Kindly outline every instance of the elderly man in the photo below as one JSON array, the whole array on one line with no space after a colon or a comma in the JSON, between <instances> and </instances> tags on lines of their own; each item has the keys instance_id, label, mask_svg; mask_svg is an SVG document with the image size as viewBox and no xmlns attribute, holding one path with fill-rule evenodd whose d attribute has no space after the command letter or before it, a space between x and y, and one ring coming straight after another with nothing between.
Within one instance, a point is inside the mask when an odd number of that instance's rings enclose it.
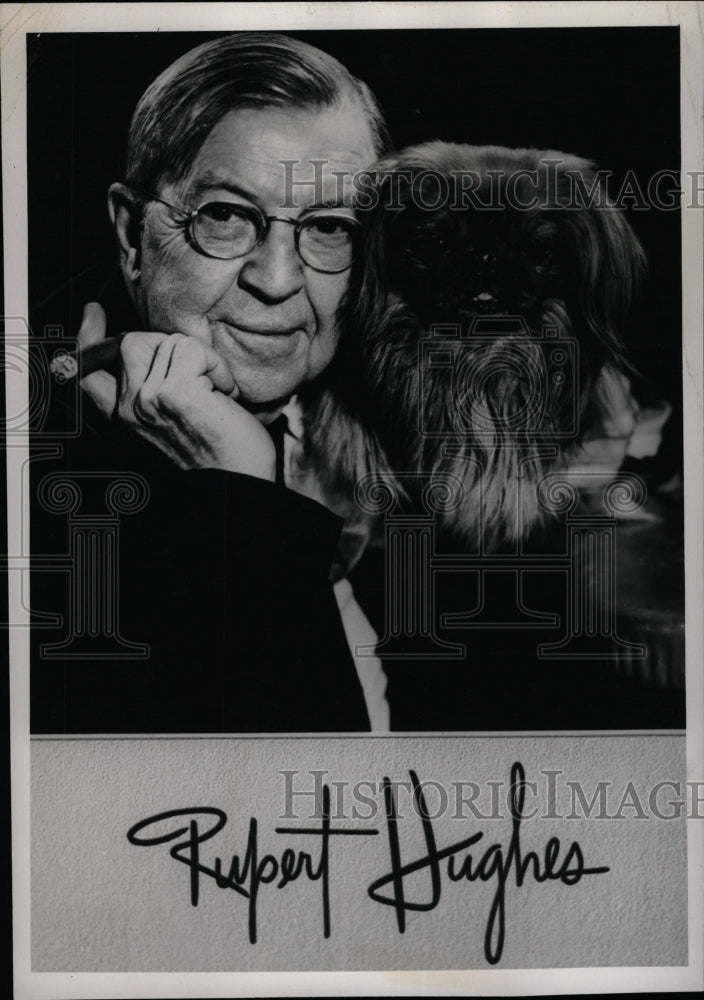
<instances>
[{"instance_id":1,"label":"elderly man","mask_svg":"<svg viewBox=\"0 0 704 1000\"><path fill-rule=\"evenodd\" d=\"M181 57L148 88L135 111L129 137L126 182L110 187L109 208L119 248L121 279L85 309L78 340L84 348L124 332L118 367L83 378L88 403L80 436L54 468L70 474L137 472L148 482L149 501L120 523L119 627L124 649L148 643L148 657L92 655L49 632L34 633L31 728L39 732L368 730L368 715L327 576L340 523L320 505L285 488L281 474L282 411L295 392L325 371L337 348L336 312L347 287L359 232L350 201L352 175L373 161L386 145L383 121L371 93L331 57L303 43L276 35L242 34L207 43ZM76 600L64 604L49 575L33 580L33 605L43 612L63 612L65 628L75 626ZM67 529L53 509L33 516L33 552L56 552ZM50 471L47 461L35 470L35 484ZM72 579L74 591L88 581Z\"/></svg>"}]
</instances>

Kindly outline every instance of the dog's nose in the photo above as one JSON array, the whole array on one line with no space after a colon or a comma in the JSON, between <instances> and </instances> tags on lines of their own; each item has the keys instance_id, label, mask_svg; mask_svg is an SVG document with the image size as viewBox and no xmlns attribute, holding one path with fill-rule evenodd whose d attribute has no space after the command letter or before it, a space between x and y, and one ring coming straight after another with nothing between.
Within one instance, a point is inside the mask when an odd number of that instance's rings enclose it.
<instances>
[{"instance_id":1,"label":"dog's nose","mask_svg":"<svg viewBox=\"0 0 704 1000\"><path fill-rule=\"evenodd\" d=\"M477 247L472 247L469 252L469 261L472 268L484 272L490 271L495 268L497 261L497 253Z\"/></svg>"},{"instance_id":2,"label":"dog's nose","mask_svg":"<svg viewBox=\"0 0 704 1000\"><path fill-rule=\"evenodd\" d=\"M486 251L484 252L480 252L476 255L477 263L483 273L494 271L497 261L496 254Z\"/></svg>"}]
</instances>

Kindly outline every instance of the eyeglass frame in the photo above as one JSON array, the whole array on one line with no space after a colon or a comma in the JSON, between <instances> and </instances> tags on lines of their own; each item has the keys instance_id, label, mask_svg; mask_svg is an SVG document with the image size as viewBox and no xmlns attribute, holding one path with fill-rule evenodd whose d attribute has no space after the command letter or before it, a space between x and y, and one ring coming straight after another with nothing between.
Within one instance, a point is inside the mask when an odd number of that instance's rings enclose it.
<instances>
[{"instance_id":1,"label":"eyeglass frame","mask_svg":"<svg viewBox=\"0 0 704 1000\"><path fill-rule=\"evenodd\" d=\"M148 200L156 201L187 218L187 241L199 253L208 259L223 260L239 260L264 243L270 231L272 222L276 221L295 226L294 239L296 251L300 259L305 265L318 273L327 274L338 274L350 269L356 258L354 251L351 261L344 267L333 270L322 269L308 262L300 253L300 234L309 220L322 216L329 218L335 218L334 214L321 212L315 215L309 215L302 219L293 219L287 216L267 215L255 205L241 205L234 202L220 201L211 199L202 202L192 211L173 204L151 192L143 191L134 193ZM255 244L242 254L231 257L220 257L206 251L198 242L193 231L193 223L203 208L211 204L225 204L242 211L243 215L255 217L259 223L260 234ZM345 221L350 223L358 241L363 227L357 218L344 216Z\"/></svg>"}]
</instances>

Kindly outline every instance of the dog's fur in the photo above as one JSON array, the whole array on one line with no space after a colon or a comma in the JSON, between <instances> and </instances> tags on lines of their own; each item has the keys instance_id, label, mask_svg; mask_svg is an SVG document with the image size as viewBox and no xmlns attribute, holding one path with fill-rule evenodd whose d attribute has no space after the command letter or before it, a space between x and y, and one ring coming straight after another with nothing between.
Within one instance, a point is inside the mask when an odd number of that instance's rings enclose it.
<instances>
[{"instance_id":1,"label":"dog's fur","mask_svg":"<svg viewBox=\"0 0 704 1000\"><path fill-rule=\"evenodd\" d=\"M448 474L463 482L464 501L440 517L441 524L474 546L480 539L486 549L527 536L544 518L536 487L545 473L568 465L599 416L599 377L605 370L631 371L623 339L645 267L645 256L628 222L596 186L600 204L575 206L570 170L588 192L596 182L591 162L558 152L460 145L432 142L408 149L377 164L378 208L370 213L363 269L355 276L342 318L343 344L324 386L314 387L304 401L309 459L332 506L350 518L355 484L372 472L394 481L409 510L421 507L420 493L403 473ZM441 344L454 358L452 366L420 369L419 346L436 324L459 324L464 336ZM457 201L458 170L476 176L474 199L487 207L454 208L446 203L431 211L418 205L438 200L438 184L427 171L446 177L452 200ZM524 337L467 338L472 321L485 316L520 316L528 327ZM547 327L558 328L561 337L576 341L575 365L561 382L554 379L547 356L555 344L544 336ZM393 174L403 209L389 208ZM537 402L540 416L522 419ZM565 435L577 415L577 433Z\"/></svg>"}]
</instances>

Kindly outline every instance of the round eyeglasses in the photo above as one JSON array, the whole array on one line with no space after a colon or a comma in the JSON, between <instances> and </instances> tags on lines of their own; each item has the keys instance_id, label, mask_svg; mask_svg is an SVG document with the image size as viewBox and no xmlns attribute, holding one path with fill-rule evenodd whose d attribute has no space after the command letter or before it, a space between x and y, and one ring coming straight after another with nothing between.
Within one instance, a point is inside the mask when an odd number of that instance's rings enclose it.
<instances>
[{"instance_id":1,"label":"round eyeglasses","mask_svg":"<svg viewBox=\"0 0 704 1000\"><path fill-rule=\"evenodd\" d=\"M222 260L236 259L246 255L265 241L273 222L279 222L294 226L294 236L297 252L305 264L317 271L325 273L339 273L348 269L353 262L360 244L361 224L354 218L324 211L313 212L300 220L274 215L266 215L256 207L223 201L208 201L191 210L180 208L151 193L144 192L145 197L160 203L183 216L187 221L187 238L193 247L205 256Z\"/></svg>"}]
</instances>

